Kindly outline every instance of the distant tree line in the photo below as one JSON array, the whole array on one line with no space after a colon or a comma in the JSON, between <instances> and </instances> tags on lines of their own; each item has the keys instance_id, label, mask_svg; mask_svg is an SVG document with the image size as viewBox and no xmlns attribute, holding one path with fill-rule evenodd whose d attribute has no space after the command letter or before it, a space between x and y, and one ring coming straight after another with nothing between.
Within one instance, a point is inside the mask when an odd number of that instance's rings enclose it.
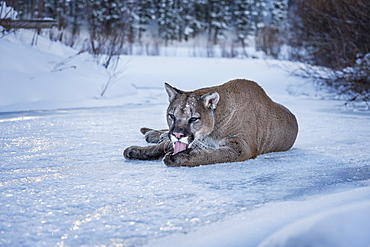
<instances>
[{"instance_id":1,"label":"distant tree line","mask_svg":"<svg viewBox=\"0 0 370 247\"><path fill-rule=\"evenodd\" d=\"M108 52L118 53L127 48L127 44L142 43L145 35L150 33L150 38L163 45L167 45L174 41L179 42L187 41L200 37L215 45L225 40L227 36L232 36L234 43L243 46L247 45L249 36L253 36L265 26L280 27L286 17L287 5L286 0L156 0L50 0L6 0L7 4L12 6L18 11L20 19L51 18L58 20L58 27L60 31L67 30L75 37L83 30L88 30L90 37L91 51L95 53ZM54 38L64 41L66 32L59 32L59 36ZM73 39L65 43L73 44ZM112 46L115 47L112 52Z\"/></svg>"}]
</instances>

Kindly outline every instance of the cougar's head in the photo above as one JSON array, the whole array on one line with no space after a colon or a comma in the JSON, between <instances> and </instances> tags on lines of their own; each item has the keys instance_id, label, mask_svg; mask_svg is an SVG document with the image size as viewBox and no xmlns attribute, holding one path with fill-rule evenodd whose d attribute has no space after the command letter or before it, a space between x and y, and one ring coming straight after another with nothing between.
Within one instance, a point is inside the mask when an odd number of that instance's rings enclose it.
<instances>
[{"instance_id":1,"label":"cougar's head","mask_svg":"<svg viewBox=\"0 0 370 247\"><path fill-rule=\"evenodd\" d=\"M214 116L214 112L217 106L219 99L219 94L216 92L203 93L195 91L196 92L185 92L173 87L166 83L164 84L169 97L169 106L167 110L167 121L169 128L169 136L173 144L174 150L173 154L186 150L190 146L194 140L203 138L212 132L215 123Z\"/></svg>"}]
</instances>

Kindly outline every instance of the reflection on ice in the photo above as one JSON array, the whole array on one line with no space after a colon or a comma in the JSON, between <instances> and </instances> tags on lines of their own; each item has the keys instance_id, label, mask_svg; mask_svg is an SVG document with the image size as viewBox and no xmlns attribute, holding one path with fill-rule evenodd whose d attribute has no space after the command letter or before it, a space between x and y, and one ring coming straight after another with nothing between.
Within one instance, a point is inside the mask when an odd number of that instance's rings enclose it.
<instances>
[{"instance_id":1,"label":"reflection on ice","mask_svg":"<svg viewBox=\"0 0 370 247\"><path fill-rule=\"evenodd\" d=\"M40 117L34 116L23 116L19 117L11 118L0 119L0 123L7 122L19 121L32 120L39 118Z\"/></svg>"}]
</instances>

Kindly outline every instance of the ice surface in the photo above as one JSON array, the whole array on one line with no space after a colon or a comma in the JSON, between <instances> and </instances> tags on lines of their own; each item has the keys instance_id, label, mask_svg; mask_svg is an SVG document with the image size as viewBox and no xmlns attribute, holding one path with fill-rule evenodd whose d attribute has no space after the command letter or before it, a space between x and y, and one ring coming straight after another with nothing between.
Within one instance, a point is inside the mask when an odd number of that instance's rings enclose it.
<instances>
[{"instance_id":1,"label":"ice surface","mask_svg":"<svg viewBox=\"0 0 370 247\"><path fill-rule=\"evenodd\" d=\"M302 119L300 135L294 148L287 152L262 155L256 159L238 163L213 165L194 168L168 168L160 161L125 161L120 152L129 145L146 145L137 126L163 127L165 104L147 106L137 105L108 108L99 108L75 110L27 112L1 114L1 150L0 221L0 243L7 245L106 245L123 244L127 246L141 245L169 235L188 233L211 223L226 219L231 216L247 212L251 214L257 209L276 202L302 200L307 196L330 194L338 186L345 191L365 186L370 177L368 131L367 124L370 117L324 112L297 112L298 119ZM334 119L337 128L331 128Z\"/></svg>"},{"instance_id":2,"label":"ice surface","mask_svg":"<svg viewBox=\"0 0 370 247\"><path fill-rule=\"evenodd\" d=\"M337 235L340 246L352 241L369 246L368 208L370 197L370 134L369 127L370 117L368 113L342 111L339 101L318 100L307 97L288 95L286 88L293 84L302 83L302 79L289 77L276 66L280 62L248 60L146 57L130 57L130 66L126 69L123 83L104 98L97 100L89 97L98 91L99 80L85 92L86 83L78 84L74 73L66 73L63 77L68 83L63 84L66 88L53 98L47 82L59 78L36 64L69 53L60 47L50 55L46 46L41 49L43 55L31 47L26 48L21 41L17 50L34 57L33 69L42 73L43 80L35 80L31 91L16 91L31 82L27 78L29 71L19 58L9 60L15 67L6 67L6 62L0 57L1 82L0 131L0 246L99 246L249 246L277 246L298 239L321 246ZM287 152L265 154L249 161L188 168L168 168L160 161L126 161L121 154L125 147L133 145L147 145L139 129L144 126L161 129L166 126L165 115L167 96L163 86L165 80L184 90L219 84L233 78L246 78L258 81L272 98L288 107L297 117L300 129L296 144ZM1 52L8 52L8 45L13 47L16 41L0 39ZM95 67L82 59L75 63L86 66L83 71L92 71ZM61 101L74 88L83 94ZM128 89L128 94L117 92L119 88ZM29 100L39 93L40 98L36 101ZM115 107L91 107L119 104ZM17 84L5 84L4 78L9 81ZM316 236L328 236L311 241ZM8 53L7 57L20 56ZM63 110L40 110L66 108Z\"/></svg>"}]
</instances>

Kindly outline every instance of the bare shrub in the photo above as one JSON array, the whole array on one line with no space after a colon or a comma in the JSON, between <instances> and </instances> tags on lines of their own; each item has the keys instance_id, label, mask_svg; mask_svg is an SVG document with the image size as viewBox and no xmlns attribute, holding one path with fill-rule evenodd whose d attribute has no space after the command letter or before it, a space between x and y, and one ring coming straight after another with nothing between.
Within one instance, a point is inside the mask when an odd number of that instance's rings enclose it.
<instances>
[{"instance_id":1,"label":"bare shrub","mask_svg":"<svg viewBox=\"0 0 370 247\"><path fill-rule=\"evenodd\" d=\"M331 69L334 76L325 81L327 85L332 87L337 90L339 94L348 94L348 101L359 100L368 101L370 96L370 76L369 65L367 58L370 51L370 2L367 0L295 0L291 6L290 17L290 35L289 44L295 48L292 57L298 60L309 64L327 67Z\"/></svg>"}]
</instances>

